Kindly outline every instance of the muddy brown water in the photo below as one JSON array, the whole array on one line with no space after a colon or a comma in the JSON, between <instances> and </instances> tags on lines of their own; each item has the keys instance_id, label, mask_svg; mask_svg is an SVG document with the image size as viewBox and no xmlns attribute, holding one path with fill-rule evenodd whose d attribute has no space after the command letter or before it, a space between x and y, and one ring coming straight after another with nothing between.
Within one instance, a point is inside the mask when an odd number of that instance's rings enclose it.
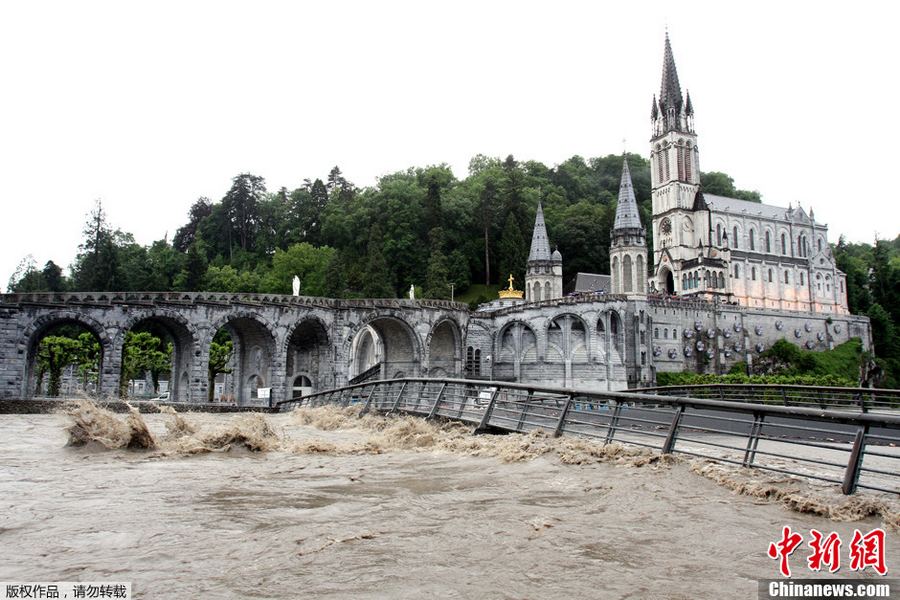
<instances>
[{"instance_id":1,"label":"muddy brown water","mask_svg":"<svg viewBox=\"0 0 900 600\"><path fill-rule=\"evenodd\" d=\"M471 436L459 426L436 426L412 419L356 418L336 410L290 415L113 415L84 404L69 415L0 415L0 581L132 581L136 598L667 598L756 598L757 579L777 577L777 565L765 552L786 524L807 536L810 528L838 532L847 545L856 527L866 532L885 523L882 515L849 522L790 510L780 503L735 493L685 461L660 461L644 453L534 436ZM775 486L801 489L825 503L844 501L832 492L770 477ZM889 526L887 556L890 569L900 557L899 531ZM804 563L807 552L797 551L790 561L796 574L811 576ZM74 438L88 443L69 446L73 420L82 423ZM729 476L754 478L732 469ZM885 500L867 496L862 504Z\"/></svg>"}]
</instances>

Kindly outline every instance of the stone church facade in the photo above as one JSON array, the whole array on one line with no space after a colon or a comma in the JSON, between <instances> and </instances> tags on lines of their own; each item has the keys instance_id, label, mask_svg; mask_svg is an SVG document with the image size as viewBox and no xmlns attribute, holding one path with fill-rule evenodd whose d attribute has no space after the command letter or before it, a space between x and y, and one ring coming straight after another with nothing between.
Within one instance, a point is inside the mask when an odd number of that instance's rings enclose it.
<instances>
[{"instance_id":1,"label":"stone church facade","mask_svg":"<svg viewBox=\"0 0 900 600\"><path fill-rule=\"evenodd\" d=\"M812 210L763 204L703 193L700 181L698 137L694 127L694 108L689 94L682 96L670 42L666 35L660 95L653 98L651 114L652 223L653 257L648 257L647 233L640 219L628 165L624 162L610 251L610 285L608 291L562 297L562 256L552 253L542 209L538 207L528 263L524 302L486 307L473 315L466 337L467 352L479 360L467 362L467 375L564 386L615 389L652 385L659 371L727 372L736 361L750 362L781 338L809 350L824 350L858 337L866 350L872 348L868 318L849 315L845 275L837 268L828 243L827 226L816 222Z\"/></svg>"}]
</instances>

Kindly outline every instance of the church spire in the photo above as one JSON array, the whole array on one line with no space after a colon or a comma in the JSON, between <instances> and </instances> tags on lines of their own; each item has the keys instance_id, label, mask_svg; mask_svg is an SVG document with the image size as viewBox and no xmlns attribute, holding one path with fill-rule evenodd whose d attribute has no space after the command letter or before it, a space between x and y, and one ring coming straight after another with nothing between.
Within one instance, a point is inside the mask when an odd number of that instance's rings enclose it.
<instances>
[{"instance_id":1,"label":"church spire","mask_svg":"<svg viewBox=\"0 0 900 600\"><path fill-rule=\"evenodd\" d=\"M539 201L536 214L530 251L528 261L541 260L550 260L551 256L549 242L546 230L541 202Z\"/></svg>"},{"instance_id":2,"label":"church spire","mask_svg":"<svg viewBox=\"0 0 900 600\"><path fill-rule=\"evenodd\" d=\"M691 131L689 119L693 114L693 107L688 94L687 105L681 90L670 40L666 31L663 63L663 67L658 107L662 122L656 127L664 132L673 131Z\"/></svg>"},{"instance_id":3,"label":"church spire","mask_svg":"<svg viewBox=\"0 0 900 600\"><path fill-rule=\"evenodd\" d=\"M614 224L614 230L631 229L642 229L636 199L627 161L623 156L623 166L618 199Z\"/></svg>"}]
</instances>

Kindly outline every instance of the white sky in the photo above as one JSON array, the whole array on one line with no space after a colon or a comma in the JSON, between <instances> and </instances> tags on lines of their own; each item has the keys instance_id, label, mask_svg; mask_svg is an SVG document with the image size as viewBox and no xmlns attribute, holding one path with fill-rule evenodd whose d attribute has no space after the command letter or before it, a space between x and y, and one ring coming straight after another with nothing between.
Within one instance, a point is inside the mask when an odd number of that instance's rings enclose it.
<instances>
[{"instance_id":1,"label":"white sky","mask_svg":"<svg viewBox=\"0 0 900 600\"><path fill-rule=\"evenodd\" d=\"M818 220L829 224L833 242L843 232L852 242L895 237L900 229L899 199L887 176L897 173L900 88L898 77L900 4L892 2L578 2L574 1L162 2L6 2L0 5L0 169L3 176L0 248L0 287L27 253L42 266L49 258L66 267L76 254L86 213L100 197L114 226L133 233L142 245L175 233L198 196L221 199L234 175L246 171L265 177L269 190L298 187L304 178L324 178L335 164L357 185L372 185L378 176L410 167L446 162L463 178L470 158L477 153L539 160L551 166L575 154L587 157L621 152L624 138L629 150L648 155L650 98L660 84L664 31L668 25L682 87L691 90L703 169L729 172L740 188L760 190L769 204L813 206Z\"/></svg>"}]
</instances>

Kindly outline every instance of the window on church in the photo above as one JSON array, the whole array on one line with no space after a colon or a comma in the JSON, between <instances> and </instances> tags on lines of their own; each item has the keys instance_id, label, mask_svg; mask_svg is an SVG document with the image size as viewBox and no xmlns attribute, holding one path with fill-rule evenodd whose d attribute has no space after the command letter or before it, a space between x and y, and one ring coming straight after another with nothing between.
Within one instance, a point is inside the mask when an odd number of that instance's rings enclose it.
<instances>
[{"instance_id":1,"label":"window on church","mask_svg":"<svg viewBox=\"0 0 900 600\"><path fill-rule=\"evenodd\" d=\"M740 269L738 264L735 264L734 267L734 278L739 278L740 276Z\"/></svg>"},{"instance_id":2,"label":"window on church","mask_svg":"<svg viewBox=\"0 0 900 600\"><path fill-rule=\"evenodd\" d=\"M733 232L732 247L736 249L739 248L738 229L736 225L733 229Z\"/></svg>"},{"instance_id":3,"label":"window on church","mask_svg":"<svg viewBox=\"0 0 900 600\"><path fill-rule=\"evenodd\" d=\"M786 248L786 237L784 233L782 233L781 236L781 254L783 255L787 255Z\"/></svg>"},{"instance_id":4,"label":"window on church","mask_svg":"<svg viewBox=\"0 0 900 600\"><path fill-rule=\"evenodd\" d=\"M692 175L692 150L690 144L688 144L685 149L685 180L690 182Z\"/></svg>"},{"instance_id":5,"label":"window on church","mask_svg":"<svg viewBox=\"0 0 900 600\"><path fill-rule=\"evenodd\" d=\"M687 280L688 282L687 275L683 274L682 277L682 290L686 290L688 287Z\"/></svg>"},{"instance_id":6,"label":"window on church","mask_svg":"<svg viewBox=\"0 0 900 600\"><path fill-rule=\"evenodd\" d=\"M716 226L717 246L721 246L722 244L722 229L721 224L717 224Z\"/></svg>"},{"instance_id":7,"label":"window on church","mask_svg":"<svg viewBox=\"0 0 900 600\"><path fill-rule=\"evenodd\" d=\"M805 285L805 275L802 271L800 274L800 284L801 286Z\"/></svg>"},{"instance_id":8,"label":"window on church","mask_svg":"<svg viewBox=\"0 0 900 600\"><path fill-rule=\"evenodd\" d=\"M719 286L717 287L724 289L725 287L725 280L724 273L720 272L718 275Z\"/></svg>"},{"instance_id":9,"label":"window on church","mask_svg":"<svg viewBox=\"0 0 900 600\"><path fill-rule=\"evenodd\" d=\"M684 147L679 144L676 148L677 162L678 176L680 180L684 181L685 179Z\"/></svg>"},{"instance_id":10,"label":"window on church","mask_svg":"<svg viewBox=\"0 0 900 600\"><path fill-rule=\"evenodd\" d=\"M784 274L784 282L785 284L789 284L789 271L785 271Z\"/></svg>"},{"instance_id":11,"label":"window on church","mask_svg":"<svg viewBox=\"0 0 900 600\"><path fill-rule=\"evenodd\" d=\"M668 336L669 332L668 328L664 328L663 333L664 339L668 339L669 335Z\"/></svg>"},{"instance_id":12,"label":"window on church","mask_svg":"<svg viewBox=\"0 0 900 600\"><path fill-rule=\"evenodd\" d=\"M757 268L753 267L751 269L751 278L754 282L756 280L756 276L757 274L756 269Z\"/></svg>"},{"instance_id":13,"label":"window on church","mask_svg":"<svg viewBox=\"0 0 900 600\"><path fill-rule=\"evenodd\" d=\"M654 328L654 339L659 339L659 328Z\"/></svg>"},{"instance_id":14,"label":"window on church","mask_svg":"<svg viewBox=\"0 0 900 600\"><path fill-rule=\"evenodd\" d=\"M773 273L772 269L768 269L768 282L771 283L773 282Z\"/></svg>"},{"instance_id":15,"label":"window on church","mask_svg":"<svg viewBox=\"0 0 900 600\"><path fill-rule=\"evenodd\" d=\"M840 291L843 295L844 291L844 284L843 280L841 281L840 282Z\"/></svg>"},{"instance_id":16,"label":"window on church","mask_svg":"<svg viewBox=\"0 0 900 600\"><path fill-rule=\"evenodd\" d=\"M481 367L481 350L477 348L474 352L474 374L479 377L481 374L480 365Z\"/></svg>"},{"instance_id":17,"label":"window on church","mask_svg":"<svg viewBox=\"0 0 900 600\"><path fill-rule=\"evenodd\" d=\"M749 247L751 251L755 251L755 231L754 229L750 229L749 234Z\"/></svg>"},{"instance_id":18,"label":"window on church","mask_svg":"<svg viewBox=\"0 0 900 600\"><path fill-rule=\"evenodd\" d=\"M818 252L822 252L823 246L823 242L821 238L819 238L818 241Z\"/></svg>"},{"instance_id":19,"label":"window on church","mask_svg":"<svg viewBox=\"0 0 900 600\"><path fill-rule=\"evenodd\" d=\"M765 238L765 252L767 253L771 253L771 233L768 231L766 231Z\"/></svg>"}]
</instances>

